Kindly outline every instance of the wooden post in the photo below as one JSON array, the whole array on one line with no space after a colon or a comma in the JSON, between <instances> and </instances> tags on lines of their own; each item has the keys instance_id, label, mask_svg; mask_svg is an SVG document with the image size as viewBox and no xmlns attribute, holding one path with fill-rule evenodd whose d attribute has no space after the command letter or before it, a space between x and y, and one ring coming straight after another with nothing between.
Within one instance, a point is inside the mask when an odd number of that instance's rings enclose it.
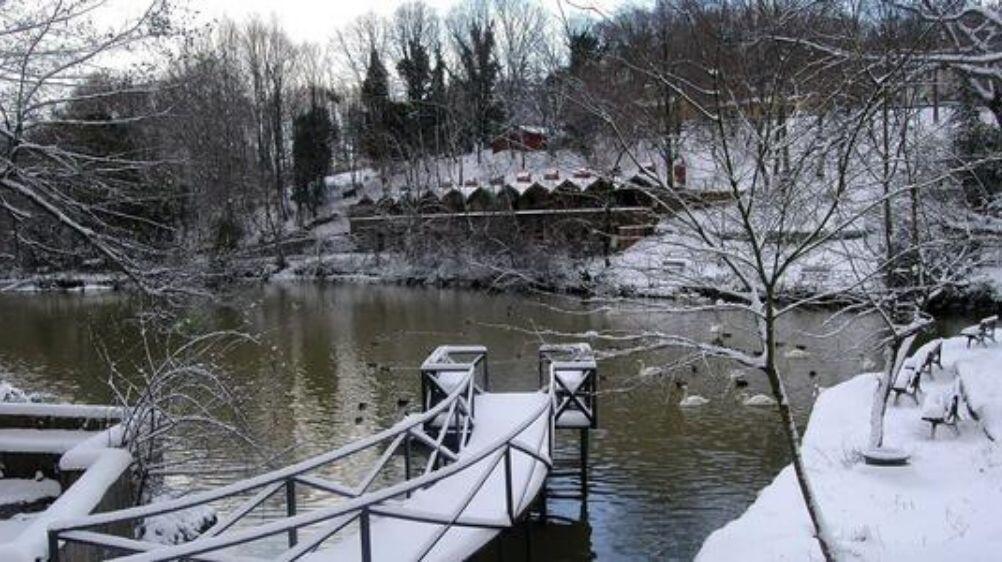
<instances>
[{"instance_id":1,"label":"wooden post","mask_svg":"<svg viewBox=\"0 0 1002 562\"><path fill-rule=\"evenodd\" d=\"M586 499L588 494L588 468L589 430L583 427L580 431L580 479L582 500Z\"/></svg>"},{"instance_id":2,"label":"wooden post","mask_svg":"<svg viewBox=\"0 0 1002 562\"><path fill-rule=\"evenodd\" d=\"M285 483L286 493L287 515L291 517L295 516L297 511L296 498L295 481L290 478ZM298 541L297 530L294 528L288 530L288 544L290 548L295 546Z\"/></svg>"}]
</instances>

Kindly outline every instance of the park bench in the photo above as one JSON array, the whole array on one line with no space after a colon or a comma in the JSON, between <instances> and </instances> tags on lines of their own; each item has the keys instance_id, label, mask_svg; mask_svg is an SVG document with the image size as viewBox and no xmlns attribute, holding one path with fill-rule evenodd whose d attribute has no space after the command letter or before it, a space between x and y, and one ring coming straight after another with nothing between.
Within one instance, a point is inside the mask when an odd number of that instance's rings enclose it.
<instances>
[{"instance_id":1,"label":"park bench","mask_svg":"<svg viewBox=\"0 0 1002 562\"><path fill-rule=\"evenodd\" d=\"M902 394L909 395L918 405L918 395L921 391L921 381L923 374L928 374L929 378L933 378L933 366L941 368L942 340L938 340L923 357L914 357L904 365L896 376L890 390L894 393L894 401L895 405Z\"/></svg>"},{"instance_id":2,"label":"park bench","mask_svg":"<svg viewBox=\"0 0 1002 562\"><path fill-rule=\"evenodd\" d=\"M967 347L971 347L973 343L979 343L982 345L987 345L986 340L990 340L995 342L995 331L998 320L998 315L993 315L979 321L978 325L965 328L961 331L961 335L966 338Z\"/></svg>"},{"instance_id":3,"label":"park bench","mask_svg":"<svg viewBox=\"0 0 1002 562\"><path fill-rule=\"evenodd\" d=\"M922 369L915 369L912 365L907 365L900 370L895 379L891 389L894 394L894 404L896 405L901 395L904 394L909 396L915 401L916 405L919 403L918 396L921 391L921 378L923 371Z\"/></svg>"},{"instance_id":4,"label":"park bench","mask_svg":"<svg viewBox=\"0 0 1002 562\"><path fill-rule=\"evenodd\" d=\"M930 378L934 378L933 373L933 367L943 368L941 361L942 361L942 350L943 340L939 339L934 343L929 351L922 360L919 370L929 375Z\"/></svg>"},{"instance_id":5,"label":"park bench","mask_svg":"<svg viewBox=\"0 0 1002 562\"><path fill-rule=\"evenodd\" d=\"M931 437L935 438L936 430L939 425L945 425L951 427L959 436L959 430L956 425L959 420L959 405L961 400L964 399L963 392L963 386L958 379L949 391L943 394L936 396L930 405L926 409L921 419L931 424Z\"/></svg>"},{"instance_id":6,"label":"park bench","mask_svg":"<svg viewBox=\"0 0 1002 562\"><path fill-rule=\"evenodd\" d=\"M918 405L918 395L921 391L921 381L924 373L933 379L933 366L942 369L941 357L942 353L942 340L937 340L928 352L922 358L914 357L910 363L904 365L896 377L891 389L894 394L894 403L896 404L901 394L905 394L911 397Z\"/></svg>"}]
</instances>

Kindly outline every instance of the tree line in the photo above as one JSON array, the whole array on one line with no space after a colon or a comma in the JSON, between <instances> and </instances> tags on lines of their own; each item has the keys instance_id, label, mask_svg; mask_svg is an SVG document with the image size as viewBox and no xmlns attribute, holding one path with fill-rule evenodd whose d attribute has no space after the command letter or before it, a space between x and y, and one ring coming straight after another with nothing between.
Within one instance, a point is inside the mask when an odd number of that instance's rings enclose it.
<instances>
[{"instance_id":1,"label":"tree line","mask_svg":"<svg viewBox=\"0 0 1002 562\"><path fill-rule=\"evenodd\" d=\"M83 240L114 265L138 272L144 269L133 256L186 248L182 257L219 255L248 245L273 244L281 264L283 240L293 226L316 218L328 194L323 178L338 171L382 178L416 168L438 170L437 162L477 153L511 126L534 125L549 130L550 148L592 153L608 138L655 144L669 170L681 153L682 130L688 122L712 122L709 105L733 105L736 114L754 115L763 134L784 135L788 115L823 102L830 85L854 69L835 60L882 61L879 67L896 81L889 89L876 76L858 80L858 89L841 89L839 103L850 109L879 89L889 106L953 99L988 108L999 120L1000 76L997 48L998 8L966 1L834 3L668 0L603 15L553 13L534 0L465 0L443 15L419 0L403 4L390 16L363 15L324 38L291 38L275 20L223 21L205 30L183 25L168 2L157 0L139 18L122 25L111 41L95 29L85 2L72 6L11 2L0 61L8 84L3 89L3 232L3 264L29 267L77 263L83 254L67 250ZM94 72L94 57L112 58L141 40L161 41L153 62L124 69L114 63ZM997 126L977 129L960 144L974 151L997 138ZM796 66L807 76L784 82L774 80ZM72 22L67 31L53 32L53 22ZM785 100L774 107L764 107L765 100Z\"/></svg>"}]
</instances>

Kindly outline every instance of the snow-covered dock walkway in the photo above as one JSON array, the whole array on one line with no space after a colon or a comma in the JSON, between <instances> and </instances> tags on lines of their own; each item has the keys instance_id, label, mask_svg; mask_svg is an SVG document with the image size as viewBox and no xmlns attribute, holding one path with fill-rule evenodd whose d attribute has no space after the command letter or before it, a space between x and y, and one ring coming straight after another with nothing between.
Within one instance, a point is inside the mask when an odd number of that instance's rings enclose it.
<instances>
[{"instance_id":1,"label":"snow-covered dock walkway","mask_svg":"<svg viewBox=\"0 0 1002 562\"><path fill-rule=\"evenodd\" d=\"M370 531L373 537L371 561L431 560L453 561L467 559L492 540L501 529L510 526L506 485L505 451L496 445L506 440L506 436L526 421L526 413L534 413L546 408L547 394L537 393L484 394L476 398L477 426L459 460L478 457L467 469L455 473L414 494L408 499L385 503L386 509L397 513L466 524L462 526L428 522L398 517L373 517ZM511 508L515 521L522 516L539 494L548 471L547 465L525 454L511 454L510 476ZM358 532L343 538L331 548L303 558L312 562L363 560ZM549 417L537 417L512 441L528 450L543 452L548 461Z\"/></svg>"},{"instance_id":2,"label":"snow-covered dock walkway","mask_svg":"<svg viewBox=\"0 0 1002 562\"><path fill-rule=\"evenodd\" d=\"M542 347L540 351L540 389L528 392L490 393L486 349L481 346L441 346L421 365L422 413L410 415L391 428L338 449L288 467L216 489L150 505L58 522L50 530L50 560L76 560L75 556L128 561L254 559L263 551L252 544L277 537L288 541L281 554L267 556L267 560L355 561L460 560L475 554L503 530L522 519L539 496L552 466L553 443L557 427L573 427L584 433L595 426L596 366L587 344ZM220 503L227 506L226 513L197 539L180 545L166 546L100 531L108 526ZM251 520L246 516L284 490L285 516ZM328 505L302 512L297 502L298 488L332 495ZM354 474L354 483L329 480L329 473Z\"/></svg>"}]
</instances>

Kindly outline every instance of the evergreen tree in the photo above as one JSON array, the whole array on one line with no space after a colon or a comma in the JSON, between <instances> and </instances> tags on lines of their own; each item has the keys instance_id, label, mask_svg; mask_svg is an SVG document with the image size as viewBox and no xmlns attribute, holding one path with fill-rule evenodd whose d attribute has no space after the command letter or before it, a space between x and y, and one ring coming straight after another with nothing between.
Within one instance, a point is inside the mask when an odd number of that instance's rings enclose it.
<instances>
[{"instance_id":1,"label":"evergreen tree","mask_svg":"<svg viewBox=\"0 0 1002 562\"><path fill-rule=\"evenodd\" d=\"M324 179L330 170L332 147L336 131L327 108L318 97L318 92L314 87L311 91L311 101L309 109L294 118L293 127L293 150L294 186L293 199L302 215L303 206L310 210L311 215L316 216L317 210L324 198Z\"/></svg>"},{"instance_id":2,"label":"evergreen tree","mask_svg":"<svg viewBox=\"0 0 1002 562\"><path fill-rule=\"evenodd\" d=\"M591 30L587 29L581 29L583 30L570 32L569 43L570 56L569 65L569 71L576 77L583 78L582 72L593 64L599 57L599 39Z\"/></svg>"},{"instance_id":3,"label":"evergreen tree","mask_svg":"<svg viewBox=\"0 0 1002 562\"><path fill-rule=\"evenodd\" d=\"M361 138L362 150L368 157L374 160L381 160L389 156L389 147L387 136L389 132L390 116L390 106L387 71L377 51L372 48L366 75L361 87L361 99L365 112L364 125Z\"/></svg>"},{"instance_id":4,"label":"evergreen tree","mask_svg":"<svg viewBox=\"0 0 1002 562\"><path fill-rule=\"evenodd\" d=\"M462 73L461 86L466 95L467 106L471 119L471 135L473 140L482 145L488 142L499 132L504 116L504 112L496 97L496 84L501 70L494 53L495 43L493 24L489 22L485 24L474 21L467 26L467 37L457 36L456 40Z\"/></svg>"},{"instance_id":5,"label":"evergreen tree","mask_svg":"<svg viewBox=\"0 0 1002 562\"><path fill-rule=\"evenodd\" d=\"M397 69L405 83L407 94L407 102L400 107L402 134L401 139L410 150L417 152L423 151L426 141L430 140L433 135L430 110L427 104L430 93L431 68L427 50L418 40L410 40L403 57L397 64Z\"/></svg>"},{"instance_id":6,"label":"evergreen tree","mask_svg":"<svg viewBox=\"0 0 1002 562\"><path fill-rule=\"evenodd\" d=\"M435 56L435 66L431 73L429 93L427 104L429 124L432 134L432 139L435 153L441 152L444 148L446 139L445 139L447 111L447 94L446 76L447 68L440 49L436 49Z\"/></svg>"},{"instance_id":7,"label":"evergreen tree","mask_svg":"<svg viewBox=\"0 0 1002 562\"><path fill-rule=\"evenodd\" d=\"M590 87L597 72L602 55L598 36L587 27L578 31L572 31L568 37L570 56L567 68L558 70L547 79L547 90L562 99L569 97L587 97L590 93ZM590 154L594 139L600 132L603 124L595 112L579 104L571 104L563 105L561 118L567 144L585 155Z\"/></svg>"},{"instance_id":8,"label":"evergreen tree","mask_svg":"<svg viewBox=\"0 0 1002 562\"><path fill-rule=\"evenodd\" d=\"M405 82L407 94L407 100L412 104L419 104L426 101L429 92L432 71L428 54L424 46L418 40L410 40L403 57L397 64L397 70Z\"/></svg>"}]
</instances>

